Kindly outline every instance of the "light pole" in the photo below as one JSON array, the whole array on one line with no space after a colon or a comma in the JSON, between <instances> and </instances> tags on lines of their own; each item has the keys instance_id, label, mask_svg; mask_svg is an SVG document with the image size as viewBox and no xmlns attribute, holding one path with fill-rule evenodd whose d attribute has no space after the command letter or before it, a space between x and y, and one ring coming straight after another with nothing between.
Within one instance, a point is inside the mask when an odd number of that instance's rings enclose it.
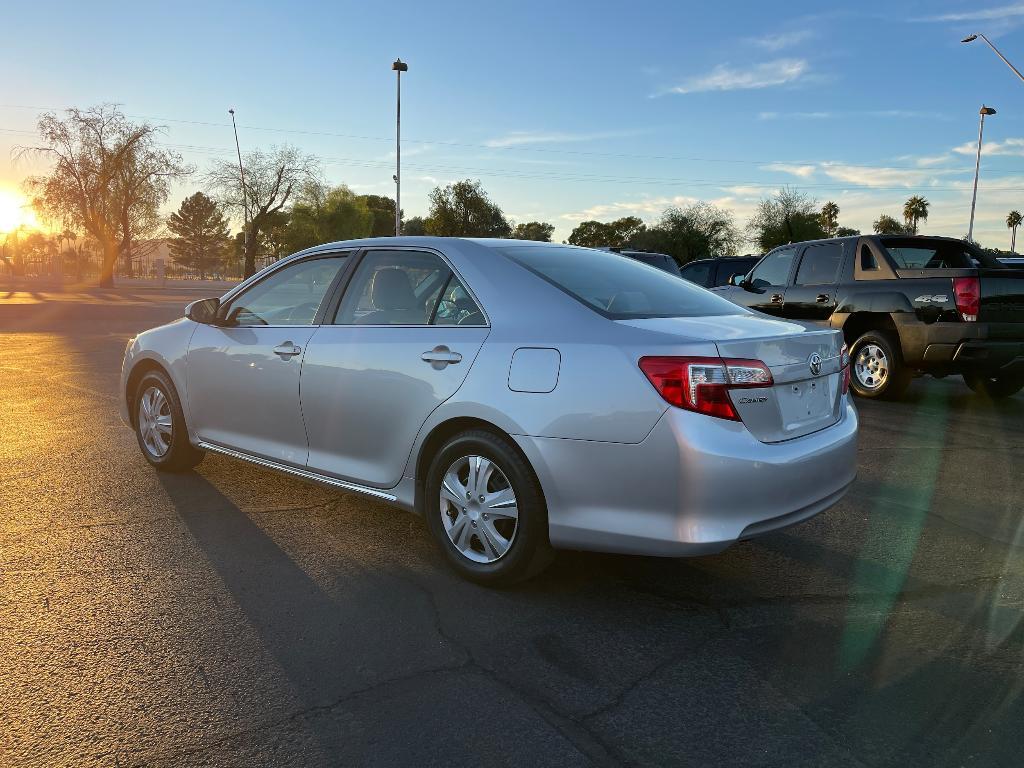
<instances>
[{"instance_id":1,"label":"light pole","mask_svg":"<svg viewBox=\"0 0 1024 768\"><path fill-rule=\"evenodd\" d=\"M985 35L979 33L977 34L973 34L961 40L962 43L970 43L979 38L980 37L996 54L1023 82L1024 80L1024 76L1017 70Z\"/></svg>"},{"instance_id":2,"label":"light pole","mask_svg":"<svg viewBox=\"0 0 1024 768\"><path fill-rule=\"evenodd\" d=\"M976 165L973 188L968 236L968 241L973 242L973 229L980 165L980 160L982 149L984 121L986 116L996 114L996 109L983 105L979 111L980 118L978 143L976 159Z\"/></svg>"},{"instance_id":3,"label":"light pole","mask_svg":"<svg viewBox=\"0 0 1024 768\"><path fill-rule=\"evenodd\" d=\"M241 155L234 109L229 107L233 127L239 166L241 190L243 201L243 277L249 277L244 274L246 266L245 261L248 257L250 232L249 230L248 201Z\"/></svg>"},{"instance_id":4,"label":"light pole","mask_svg":"<svg viewBox=\"0 0 1024 768\"><path fill-rule=\"evenodd\" d=\"M395 214L395 235L400 237L401 231L400 181L400 123L401 101L401 73L408 71L408 65L397 58L392 65L392 70L396 72L397 91L396 96L396 172L394 176L396 187Z\"/></svg>"}]
</instances>

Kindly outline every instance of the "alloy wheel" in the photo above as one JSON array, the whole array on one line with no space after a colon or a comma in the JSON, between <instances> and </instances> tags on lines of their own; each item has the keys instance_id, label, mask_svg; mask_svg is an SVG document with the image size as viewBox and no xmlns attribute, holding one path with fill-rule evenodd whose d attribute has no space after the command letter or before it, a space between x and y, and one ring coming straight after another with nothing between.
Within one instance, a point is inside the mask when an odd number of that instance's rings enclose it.
<instances>
[{"instance_id":1,"label":"alloy wheel","mask_svg":"<svg viewBox=\"0 0 1024 768\"><path fill-rule=\"evenodd\" d=\"M474 562L486 564L495 562L509 551L518 529L518 508L515 492L505 474L492 460L476 455L461 457L453 462L442 477L440 493L440 510L442 522L449 539L461 555Z\"/></svg>"},{"instance_id":2,"label":"alloy wheel","mask_svg":"<svg viewBox=\"0 0 1024 768\"><path fill-rule=\"evenodd\" d=\"M879 345L872 343L867 343L859 350L854 361L854 371L860 385L866 390L878 390L884 386L888 378L890 365L886 353Z\"/></svg>"},{"instance_id":3,"label":"alloy wheel","mask_svg":"<svg viewBox=\"0 0 1024 768\"><path fill-rule=\"evenodd\" d=\"M149 386L139 399L138 414L138 428L145 449L152 456L158 459L167 454L172 440L173 428L170 404L162 390L155 386Z\"/></svg>"}]
</instances>

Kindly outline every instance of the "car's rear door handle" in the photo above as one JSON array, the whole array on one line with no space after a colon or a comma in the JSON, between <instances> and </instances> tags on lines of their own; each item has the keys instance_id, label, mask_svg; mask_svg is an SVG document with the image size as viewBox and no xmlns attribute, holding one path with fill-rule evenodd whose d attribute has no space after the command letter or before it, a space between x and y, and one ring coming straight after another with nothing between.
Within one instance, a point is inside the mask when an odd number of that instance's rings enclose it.
<instances>
[{"instance_id":1,"label":"car's rear door handle","mask_svg":"<svg viewBox=\"0 0 1024 768\"><path fill-rule=\"evenodd\" d=\"M770 302L774 304L781 304L783 301L783 296L780 294L775 294L771 296Z\"/></svg>"},{"instance_id":2,"label":"car's rear door handle","mask_svg":"<svg viewBox=\"0 0 1024 768\"><path fill-rule=\"evenodd\" d=\"M273 352L284 360L289 360L294 356L299 354L302 352L302 348L294 344L290 341L287 341L273 348Z\"/></svg>"},{"instance_id":3,"label":"car's rear door handle","mask_svg":"<svg viewBox=\"0 0 1024 768\"><path fill-rule=\"evenodd\" d=\"M462 356L460 353L451 351L446 345L438 345L433 350L427 351L421 354L421 360L429 363L436 369L441 369L450 364L456 364L462 361Z\"/></svg>"},{"instance_id":4,"label":"car's rear door handle","mask_svg":"<svg viewBox=\"0 0 1024 768\"><path fill-rule=\"evenodd\" d=\"M829 302L831 298L829 294L819 294L816 298L816 302L821 303L825 303Z\"/></svg>"}]
</instances>

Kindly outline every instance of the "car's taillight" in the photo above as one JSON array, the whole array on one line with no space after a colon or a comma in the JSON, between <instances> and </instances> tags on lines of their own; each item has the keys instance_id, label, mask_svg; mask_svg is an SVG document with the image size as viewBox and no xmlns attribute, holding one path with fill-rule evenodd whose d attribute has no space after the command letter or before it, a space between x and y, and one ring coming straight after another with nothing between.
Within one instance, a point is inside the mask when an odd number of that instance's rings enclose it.
<instances>
[{"instance_id":1,"label":"car's taillight","mask_svg":"<svg viewBox=\"0 0 1024 768\"><path fill-rule=\"evenodd\" d=\"M672 405L689 410L739 422L740 418L728 395L728 390L771 386L773 382L771 372L763 362L755 360L693 357L659 357L642 357L638 365L661 396Z\"/></svg>"},{"instance_id":2,"label":"car's taillight","mask_svg":"<svg viewBox=\"0 0 1024 768\"><path fill-rule=\"evenodd\" d=\"M841 350L841 363L842 385L842 394L848 394L851 381L851 362L847 345L844 343Z\"/></svg>"},{"instance_id":3,"label":"car's taillight","mask_svg":"<svg viewBox=\"0 0 1024 768\"><path fill-rule=\"evenodd\" d=\"M976 277L954 277L953 284L956 307L965 322L977 322L980 305L980 279Z\"/></svg>"}]
</instances>

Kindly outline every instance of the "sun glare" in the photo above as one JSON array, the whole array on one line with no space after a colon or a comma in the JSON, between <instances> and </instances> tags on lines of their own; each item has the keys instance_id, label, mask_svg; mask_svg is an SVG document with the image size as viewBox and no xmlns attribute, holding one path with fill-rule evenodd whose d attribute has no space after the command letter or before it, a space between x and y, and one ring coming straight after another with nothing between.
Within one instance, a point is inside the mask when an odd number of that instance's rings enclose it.
<instances>
[{"instance_id":1,"label":"sun glare","mask_svg":"<svg viewBox=\"0 0 1024 768\"><path fill-rule=\"evenodd\" d=\"M38 226L34 213L29 205L28 200L24 195L16 191L0 187L0 233L6 233L22 225L32 227Z\"/></svg>"}]
</instances>

